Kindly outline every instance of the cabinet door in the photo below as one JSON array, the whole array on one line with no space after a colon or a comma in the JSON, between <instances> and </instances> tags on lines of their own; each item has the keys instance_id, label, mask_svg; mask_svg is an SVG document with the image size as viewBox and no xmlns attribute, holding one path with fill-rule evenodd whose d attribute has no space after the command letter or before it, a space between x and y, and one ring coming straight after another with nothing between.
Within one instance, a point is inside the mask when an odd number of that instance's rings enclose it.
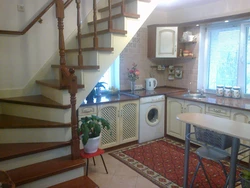
<instances>
[{"instance_id":1,"label":"cabinet door","mask_svg":"<svg viewBox=\"0 0 250 188\"><path fill-rule=\"evenodd\" d=\"M136 101L132 101L124 102L120 103L120 126L119 124L120 130L120 144L125 143L133 141L138 140L138 129L139 123L138 119L139 113L139 102L138 100Z\"/></svg>"},{"instance_id":2,"label":"cabinet door","mask_svg":"<svg viewBox=\"0 0 250 188\"><path fill-rule=\"evenodd\" d=\"M196 102L189 101L185 101L184 108L184 112L189 113L205 113L205 104ZM194 132L194 129L192 125L191 126L191 132ZM184 131L185 133L185 128Z\"/></svg>"},{"instance_id":3,"label":"cabinet door","mask_svg":"<svg viewBox=\"0 0 250 188\"><path fill-rule=\"evenodd\" d=\"M181 100L172 98L168 98L167 101L167 134L184 140L184 130L185 126L183 126L182 122L176 119L176 116L181 113L183 112L183 110L184 100Z\"/></svg>"},{"instance_id":4,"label":"cabinet door","mask_svg":"<svg viewBox=\"0 0 250 188\"><path fill-rule=\"evenodd\" d=\"M176 27L157 27L156 30L156 57L160 58L173 57L177 57L177 42L178 28Z\"/></svg>"},{"instance_id":5,"label":"cabinet door","mask_svg":"<svg viewBox=\"0 0 250 188\"><path fill-rule=\"evenodd\" d=\"M250 127L250 112L246 111L239 110L233 109L231 109L231 119L235 121L244 123L248 123ZM238 157L242 157L245 159L242 161L246 162L249 162L249 155L250 153L249 152L245 152L247 153L244 153L240 156ZM250 142L245 140L240 140L241 143L246 145L250 146Z\"/></svg>"},{"instance_id":6,"label":"cabinet door","mask_svg":"<svg viewBox=\"0 0 250 188\"><path fill-rule=\"evenodd\" d=\"M118 115L119 103L111 103L109 104L99 105L98 108L98 116L99 116L107 120L110 124L110 130L102 129L101 135L101 139L100 148L102 148L102 149L118 145L119 143L119 125L118 127L119 122Z\"/></svg>"}]
</instances>

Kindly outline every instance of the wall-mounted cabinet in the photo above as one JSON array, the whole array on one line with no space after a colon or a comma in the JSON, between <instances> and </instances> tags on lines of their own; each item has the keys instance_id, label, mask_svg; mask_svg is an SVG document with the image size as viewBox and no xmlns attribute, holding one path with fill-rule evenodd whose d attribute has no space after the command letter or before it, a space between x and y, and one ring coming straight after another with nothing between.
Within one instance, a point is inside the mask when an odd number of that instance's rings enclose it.
<instances>
[{"instance_id":1,"label":"wall-mounted cabinet","mask_svg":"<svg viewBox=\"0 0 250 188\"><path fill-rule=\"evenodd\" d=\"M176 58L177 56L177 51L178 31L178 27L163 27L149 26L148 29L148 58Z\"/></svg>"},{"instance_id":2,"label":"wall-mounted cabinet","mask_svg":"<svg viewBox=\"0 0 250 188\"><path fill-rule=\"evenodd\" d=\"M195 48L196 40L194 41L183 41L181 40L183 33L184 31L185 33L186 28L182 27L172 26L170 26L152 25L148 26L148 58L152 59L155 58L173 58L190 59L195 58L196 54L193 54L194 48ZM184 54L187 53L189 54Z\"/></svg>"}]
</instances>

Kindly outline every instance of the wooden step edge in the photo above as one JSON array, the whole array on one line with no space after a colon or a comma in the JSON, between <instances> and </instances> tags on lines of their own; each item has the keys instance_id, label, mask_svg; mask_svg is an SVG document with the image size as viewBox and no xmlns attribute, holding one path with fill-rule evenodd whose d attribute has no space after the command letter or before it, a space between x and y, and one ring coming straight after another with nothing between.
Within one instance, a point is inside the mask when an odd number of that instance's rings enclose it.
<instances>
[{"instance_id":1,"label":"wooden step edge","mask_svg":"<svg viewBox=\"0 0 250 188\"><path fill-rule=\"evenodd\" d=\"M70 127L71 125L71 123L63 123L50 121L44 120L35 119L23 117L14 116L10 115L0 114L0 129L6 129L25 128L55 128Z\"/></svg>"},{"instance_id":2,"label":"wooden step edge","mask_svg":"<svg viewBox=\"0 0 250 188\"><path fill-rule=\"evenodd\" d=\"M44 178L62 173L71 170L82 167L82 169L85 165L85 160L81 158L80 159L72 160L70 155L46 161L18 168L7 171L7 172L11 178L14 182L16 186L18 186L38 180Z\"/></svg>"},{"instance_id":3,"label":"wooden step edge","mask_svg":"<svg viewBox=\"0 0 250 188\"><path fill-rule=\"evenodd\" d=\"M65 67L70 68L72 68L76 70L96 70L100 69L100 66L96 65L97 66L93 66L87 65L88 66L84 65L81 66L77 65L68 65ZM62 66L58 65L51 65L52 68L59 68Z\"/></svg>"},{"instance_id":4,"label":"wooden step edge","mask_svg":"<svg viewBox=\"0 0 250 188\"><path fill-rule=\"evenodd\" d=\"M63 109L67 109L71 108L71 106L70 104L66 105L63 105L52 100L41 95L37 95L35 96L30 96L18 97L8 98L0 99L0 102L3 102L15 104L19 104L33 106L47 107L52 108Z\"/></svg>"},{"instance_id":5,"label":"wooden step edge","mask_svg":"<svg viewBox=\"0 0 250 188\"><path fill-rule=\"evenodd\" d=\"M127 34L127 31L126 30L112 29L104 29L106 30L97 31L97 35L106 34L106 33L119 34L123 35ZM94 32L90 32L92 33L83 34L82 33L81 38L87 37L94 36Z\"/></svg>"},{"instance_id":6,"label":"wooden step edge","mask_svg":"<svg viewBox=\"0 0 250 188\"><path fill-rule=\"evenodd\" d=\"M36 80L36 83L41 85L56 89L61 90L65 90L69 88L68 86L60 86L59 80ZM84 85L78 84L77 87L79 89L84 88Z\"/></svg>"},{"instance_id":7,"label":"wooden step edge","mask_svg":"<svg viewBox=\"0 0 250 188\"><path fill-rule=\"evenodd\" d=\"M116 19L121 17L125 17L137 19L141 17L140 16L139 14L127 13L125 12L124 14L120 13L120 14L113 15L112 18L112 19ZM109 20L109 17L107 17L97 20L97 23L100 23L105 22ZM88 25L92 25L94 24L93 20L92 22L88 22Z\"/></svg>"},{"instance_id":8,"label":"wooden step edge","mask_svg":"<svg viewBox=\"0 0 250 188\"><path fill-rule=\"evenodd\" d=\"M67 142L56 142L38 143L14 143L0 144L0 162L6 160L12 159L18 157L20 157L37 153L50 150L59 148L67 146L70 146L71 142L69 141Z\"/></svg>"},{"instance_id":9,"label":"wooden step edge","mask_svg":"<svg viewBox=\"0 0 250 188\"><path fill-rule=\"evenodd\" d=\"M113 48L100 47L94 48L94 47L91 47L87 48L82 48L83 51L102 51L111 52L115 49ZM64 51L67 53L71 53L78 52L78 49L69 49Z\"/></svg>"},{"instance_id":10,"label":"wooden step edge","mask_svg":"<svg viewBox=\"0 0 250 188\"><path fill-rule=\"evenodd\" d=\"M95 183L90 178L86 176L81 176L81 177L70 180L53 186L49 187L50 188L99 188L99 186Z\"/></svg>"}]
</instances>

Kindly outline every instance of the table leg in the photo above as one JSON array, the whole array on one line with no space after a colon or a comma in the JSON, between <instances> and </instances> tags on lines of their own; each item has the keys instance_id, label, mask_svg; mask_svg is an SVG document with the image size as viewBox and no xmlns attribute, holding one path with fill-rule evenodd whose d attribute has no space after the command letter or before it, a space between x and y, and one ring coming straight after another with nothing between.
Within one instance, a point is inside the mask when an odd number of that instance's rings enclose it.
<instances>
[{"instance_id":1,"label":"table leg","mask_svg":"<svg viewBox=\"0 0 250 188\"><path fill-rule=\"evenodd\" d=\"M108 174L108 173L104 160L102 155L100 155L104 166L107 174Z\"/></svg>"},{"instance_id":2,"label":"table leg","mask_svg":"<svg viewBox=\"0 0 250 188\"><path fill-rule=\"evenodd\" d=\"M230 164L229 181L229 188L234 188L235 186L235 178L237 166L237 161L238 153L239 149L240 141L238 138L234 138L233 136L232 145L231 155Z\"/></svg>"},{"instance_id":3,"label":"table leg","mask_svg":"<svg viewBox=\"0 0 250 188\"><path fill-rule=\"evenodd\" d=\"M187 139L186 136L190 137L189 132L190 134L190 126L192 126L188 123L186 123L185 141L185 151L184 166L184 182L183 187L186 188L188 187L188 178L189 162L189 155L190 143L190 139Z\"/></svg>"},{"instance_id":4,"label":"table leg","mask_svg":"<svg viewBox=\"0 0 250 188\"><path fill-rule=\"evenodd\" d=\"M87 165L86 172L86 176L88 176L88 169L89 163L89 159L87 157Z\"/></svg>"}]
</instances>

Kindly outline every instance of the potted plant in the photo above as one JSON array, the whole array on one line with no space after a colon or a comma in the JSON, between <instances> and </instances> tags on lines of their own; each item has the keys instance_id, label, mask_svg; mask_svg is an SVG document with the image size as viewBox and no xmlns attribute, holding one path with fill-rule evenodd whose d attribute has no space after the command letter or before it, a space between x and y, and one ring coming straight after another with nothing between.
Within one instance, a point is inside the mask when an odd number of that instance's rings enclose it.
<instances>
[{"instance_id":1,"label":"potted plant","mask_svg":"<svg viewBox=\"0 0 250 188\"><path fill-rule=\"evenodd\" d=\"M246 170L244 170L239 174L241 175L239 175L241 180L241 184L242 188L250 188L250 171Z\"/></svg>"},{"instance_id":2,"label":"potted plant","mask_svg":"<svg viewBox=\"0 0 250 188\"><path fill-rule=\"evenodd\" d=\"M84 146L84 151L87 153L93 153L97 151L99 145L101 129L102 127L104 130L105 126L108 131L110 129L110 125L108 121L103 118L99 117L95 115L90 115L92 116L87 116L80 119L81 123L78 128L78 133L80 137L81 135L81 139Z\"/></svg>"},{"instance_id":3,"label":"potted plant","mask_svg":"<svg viewBox=\"0 0 250 188\"><path fill-rule=\"evenodd\" d=\"M97 97L101 96L101 88L102 88L106 89L107 88L103 85L108 83L104 82L99 82L95 85L96 91L96 95Z\"/></svg>"}]
</instances>

